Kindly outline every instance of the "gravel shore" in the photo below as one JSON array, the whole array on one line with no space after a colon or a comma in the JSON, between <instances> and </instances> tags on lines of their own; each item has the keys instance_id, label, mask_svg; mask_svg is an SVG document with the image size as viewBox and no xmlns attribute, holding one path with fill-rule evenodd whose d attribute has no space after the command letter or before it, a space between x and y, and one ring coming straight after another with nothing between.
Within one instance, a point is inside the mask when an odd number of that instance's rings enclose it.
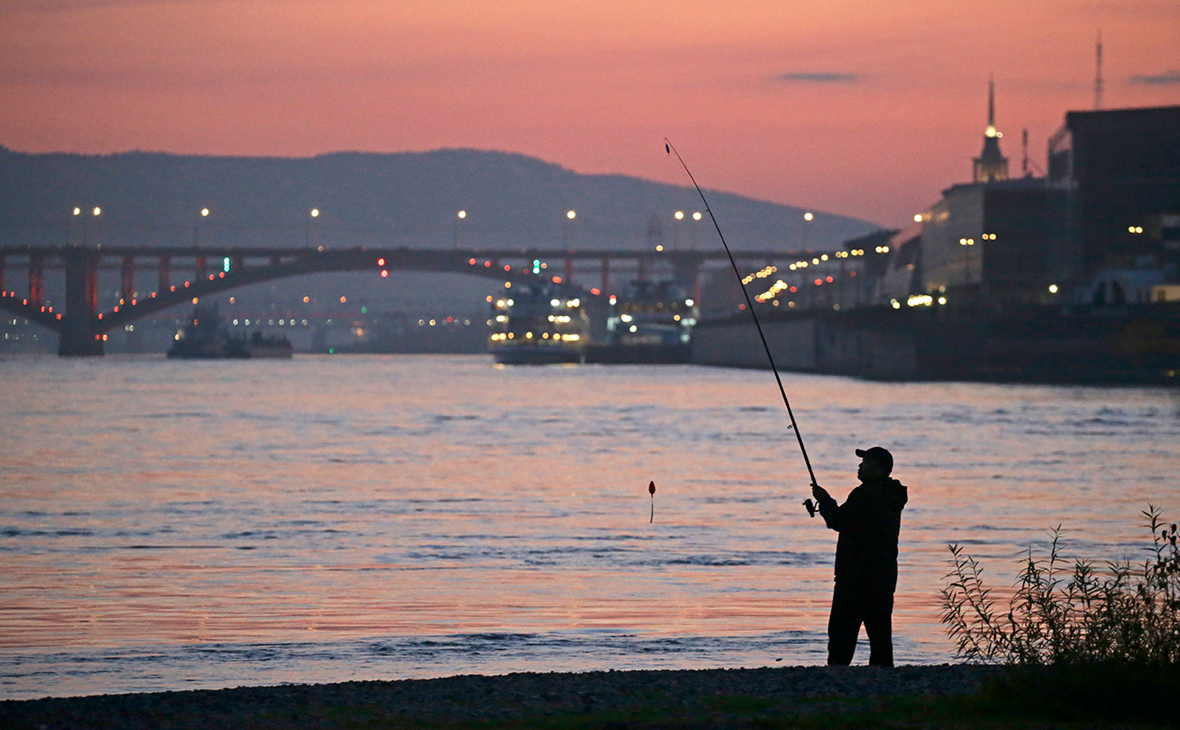
<instances>
[{"instance_id":1,"label":"gravel shore","mask_svg":"<svg viewBox=\"0 0 1180 730\"><path fill-rule=\"evenodd\" d=\"M795 716L847 707L872 707L872 698L945 696L970 693L1001 670L991 667L944 665L934 666L829 668L825 667L565 673L523 673L498 676L461 676L439 679L237 688L233 689L57 698L0 702L0 728L51 730L62 728L293 728L465 726L474 722L513 725L533 719L560 716L641 718L654 711L658 719L608 722L607 727L658 727L669 714L685 719L709 717L718 721L697 726L725 726L725 708L735 702L756 706L759 717Z\"/></svg>"}]
</instances>

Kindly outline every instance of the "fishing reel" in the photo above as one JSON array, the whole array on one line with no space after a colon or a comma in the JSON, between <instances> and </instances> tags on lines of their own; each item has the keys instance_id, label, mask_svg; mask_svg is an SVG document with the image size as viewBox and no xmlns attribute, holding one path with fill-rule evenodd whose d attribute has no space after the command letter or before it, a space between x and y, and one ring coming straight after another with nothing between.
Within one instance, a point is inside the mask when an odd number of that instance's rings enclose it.
<instances>
[{"instance_id":1,"label":"fishing reel","mask_svg":"<svg viewBox=\"0 0 1180 730\"><path fill-rule=\"evenodd\" d=\"M814 518L818 509L817 504L810 498L805 500L802 504L808 512L810 517Z\"/></svg>"}]
</instances>

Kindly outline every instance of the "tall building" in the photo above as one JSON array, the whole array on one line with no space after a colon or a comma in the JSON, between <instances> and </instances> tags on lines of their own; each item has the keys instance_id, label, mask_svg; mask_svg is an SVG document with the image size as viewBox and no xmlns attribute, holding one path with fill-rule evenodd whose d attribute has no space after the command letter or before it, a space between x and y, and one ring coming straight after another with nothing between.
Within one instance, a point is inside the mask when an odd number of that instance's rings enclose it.
<instances>
[{"instance_id":1,"label":"tall building","mask_svg":"<svg viewBox=\"0 0 1180 730\"><path fill-rule=\"evenodd\" d=\"M994 79L989 79L988 110L988 122L984 136L984 145L980 156L974 159L974 169L973 182L978 183L989 183L1008 179L1008 158L1004 157L999 146L999 140L1003 135L996 129L995 119Z\"/></svg>"},{"instance_id":2,"label":"tall building","mask_svg":"<svg viewBox=\"0 0 1180 730\"><path fill-rule=\"evenodd\" d=\"M994 80L989 80L988 121L981 156L974 159L974 182L954 185L943 191L941 199L921 215L920 260L907 265L920 278L911 284L916 292L944 294L949 302L957 305L987 302L992 305L1019 304L1037 301L1046 286L1046 253L1047 235L1045 219L1046 191L1043 179L1028 177L1013 180L1008 178L1008 161L999 148L1001 133L996 129Z\"/></svg>"},{"instance_id":3,"label":"tall building","mask_svg":"<svg viewBox=\"0 0 1180 730\"><path fill-rule=\"evenodd\" d=\"M1064 125L1049 141L1048 168L1050 235L1050 277L1058 284L1082 284L1107 269L1156 268L1170 269L1172 277L1180 260L1180 233L1173 222L1180 213L1180 106L1167 107L1067 112Z\"/></svg>"}]
</instances>

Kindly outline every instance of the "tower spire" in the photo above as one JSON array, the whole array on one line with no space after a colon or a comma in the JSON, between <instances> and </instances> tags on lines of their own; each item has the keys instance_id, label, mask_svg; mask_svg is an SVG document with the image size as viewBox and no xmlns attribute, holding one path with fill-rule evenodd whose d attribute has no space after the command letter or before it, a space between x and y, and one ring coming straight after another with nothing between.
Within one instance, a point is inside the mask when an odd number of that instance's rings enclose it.
<instances>
[{"instance_id":1,"label":"tower spire","mask_svg":"<svg viewBox=\"0 0 1180 730\"><path fill-rule=\"evenodd\" d=\"M994 97L994 74L989 74L988 112L988 127L994 130L995 124Z\"/></svg>"},{"instance_id":2,"label":"tower spire","mask_svg":"<svg viewBox=\"0 0 1180 730\"><path fill-rule=\"evenodd\" d=\"M988 99L988 122L984 137L984 145L980 157L974 159L974 183L986 183L1008 179L1008 159L1002 155L999 145L999 139L1003 136L995 127L995 110L994 73L989 76Z\"/></svg>"}]
</instances>

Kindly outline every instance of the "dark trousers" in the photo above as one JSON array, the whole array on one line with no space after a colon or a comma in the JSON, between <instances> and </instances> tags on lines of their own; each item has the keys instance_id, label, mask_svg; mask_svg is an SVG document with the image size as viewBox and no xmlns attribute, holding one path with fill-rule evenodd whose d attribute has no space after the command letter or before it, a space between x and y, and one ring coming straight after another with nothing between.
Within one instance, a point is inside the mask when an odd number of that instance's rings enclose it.
<instances>
[{"instance_id":1,"label":"dark trousers","mask_svg":"<svg viewBox=\"0 0 1180 730\"><path fill-rule=\"evenodd\" d=\"M828 666L847 666L852 661L860 628L863 622L870 643L870 665L893 666L891 611L893 607L893 591L891 586L882 586L856 581L836 580L828 627L829 643Z\"/></svg>"}]
</instances>

